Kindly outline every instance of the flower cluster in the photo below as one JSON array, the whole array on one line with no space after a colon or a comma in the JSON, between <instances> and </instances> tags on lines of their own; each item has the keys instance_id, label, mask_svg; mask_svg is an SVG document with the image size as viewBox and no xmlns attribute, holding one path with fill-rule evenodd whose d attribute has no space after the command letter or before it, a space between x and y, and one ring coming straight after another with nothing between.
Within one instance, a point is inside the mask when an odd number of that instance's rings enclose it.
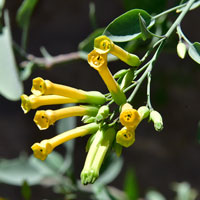
<instances>
[{"instance_id":1,"label":"flower cluster","mask_svg":"<svg viewBox=\"0 0 200 200\"><path fill-rule=\"evenodd\" d=\"M40 77L33 79L33 83L31 91L32 95L28 96L24 94L21 97L22 104L21 105L24 113L28 113L31 109L35 109L41 106L47 105L75 103L79 105L59 109L57 110L40 110L35 113L34 121L40 130L46 129L58 120L69 117L76 116L83 116L82 121L86 124L60 134L50 139L47 139L32 145L32 149L35 157L41 160L45 160L48 155L52 152L54 148L63 143L75 138L91 134L86 147L88 152L84 166L80 176L83 184L93 183L98 178L101 166L106 155L110 149L114 149L118 157L121 153L122 147L129 147L135 142L135 130L140 122L145 118L149 116L154 123L156 130L161 130L163 125L161 116L158 112L150 110L147 106L142 106L137 110L133 108L131 104L127 102L126 96L122 88L111 74L107 64L107 55L110 53L116 56L121 60L131 66L136 67L140 65L140 59L135 55L127 52L115 44L106 36L100 36L95 39L94 44L94 49L88 56L88 62L90 66L97 70L107 87L112 98L108 98L100 92L94 91L86 91L54 83L48 80L44 80ZM117 116L114 120L113 113L110 109L110 104L113 100L118 106Z\"/></svg>"}]
</instances>

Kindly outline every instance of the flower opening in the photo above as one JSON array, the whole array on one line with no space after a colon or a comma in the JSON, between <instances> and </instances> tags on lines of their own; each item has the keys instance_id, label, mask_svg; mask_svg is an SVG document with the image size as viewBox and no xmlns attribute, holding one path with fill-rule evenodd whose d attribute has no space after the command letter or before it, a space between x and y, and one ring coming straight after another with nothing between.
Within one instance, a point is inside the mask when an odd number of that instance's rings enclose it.
<instances>
[{"instance_id":1,"label":"flower opening","mask_svg":"<svg viewBox=\"0 0 200 200\"><path fill-rule=\"evenodd\" d=\"M135 141L135 130L133 129L128 129L125 127L122 128L122 129L117 132L116 138L116 142L121 145L125 147L128 147L132 145Z\"/></svg>"},{"instance_id":2,"label":"flower opening","mask_svg":"<svg viewBox=\"0 0 200 200\"><path fill-rule=\"evenodd\" d=\"M120 121L122 125L127 127L130 128L136 128L139 123L141 119L139 114L137 110L132 108L133 107L129 104L127 103L122 106L122 110L120 114Z\"/></svg>"}]
</instances>

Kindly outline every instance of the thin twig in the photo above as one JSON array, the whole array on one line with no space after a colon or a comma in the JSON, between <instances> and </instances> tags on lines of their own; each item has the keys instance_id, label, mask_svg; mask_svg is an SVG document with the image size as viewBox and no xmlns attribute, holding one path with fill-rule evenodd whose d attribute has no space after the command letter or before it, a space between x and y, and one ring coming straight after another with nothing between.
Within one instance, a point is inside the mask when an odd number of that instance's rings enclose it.
<instances>
[{"instance_id":1,"label":"thin twig","mask_svg":"<svg viewBox=\"0 0 200 200\"><path fill-rule=\"evenodd\" d=\"M40 66L47 68L49 68L57 64L59 64L75 60L80 59L80 55L79 52L70 52L72 53L63 54L56 56L48 58L42 57L37 57L33 55L30 54L26 56L27 60L27 61L22 62L20 65L23 67L27 65L27 62L32 62Z\"/></svg>"}]
</instances>

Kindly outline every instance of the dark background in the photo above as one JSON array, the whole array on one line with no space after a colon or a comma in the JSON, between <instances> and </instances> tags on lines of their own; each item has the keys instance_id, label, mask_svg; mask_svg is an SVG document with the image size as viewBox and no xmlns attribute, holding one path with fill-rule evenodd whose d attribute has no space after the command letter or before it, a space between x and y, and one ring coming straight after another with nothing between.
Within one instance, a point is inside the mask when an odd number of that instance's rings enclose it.
<instances>
[{"instance_id":1,"label":"dark background","mask_svg":"<svg viewBox=\"0 0 200 200\"><path fill-rule=\"evenodd\" d=\"M173 182L187 181L200 192L200 146L197 139L197 127L200 116L200 70L199 65L190 59L188 55L182 61L176 54L175 42L173 48L166 48L161 54L155 65L152 74L152 85L151 94L153 107L162 114L164 122L164 130L159 133L154 130L152 123L142 122L137 129L136 134L136 141L134 145L129 148L123 150L124 161L124 167L119 177L111 184L122 190L125 172L128 167L134 167L139 185L141 198L149 188L155 188L164 194L168 199L172 199L173 194L169 186ZM55 1L45 0L40 0L31 19L31 24L29 33L28 52L40 57L39 48L44 45L51 55L77 51L77 45L93 31L89 19L89 1L71 1L59 0ZM20 152L32 153L30 147L35 142L56 135L54 126L41 133L32 121L35 111L31 111L28 115L24 115L20 107L20 102L11 102L0 96L0 158L14 158L19 156ZM96 71L89 67L86 61L80 60L60 66L56 66L48 70L35 70L31 77L24 84L26 94L30 94L30 90L32 82L32 78L40 76L51 81L67 85L85 90L96 90L106 93L106 88ZM96 8L97 23L99 27L104 27L115 18L126 11L121 0L102 0L95 2ZM194 42L199 40L199 8L187 14L182 23L182 29L190 40ZM7 0L6 7L9 11L12 27L12 34L15 41L20 42L21 30L17 27L15 19L16 12L22 1ZM85 150L86 139L76 139L75 159L76 173L78 179L86 155ZM0 184L0 196L12 199L21 199L19 188L7 185ZM33 186L33 199L55 199L49 191L39 186ZM145 95L146 91L145 82L137 94L133 105L137 107L145 104L146 99ZM119 61L110 63L110 68L113 73L122 68L126 68L126 65ZM175 1L170 1L167 5L167 7L175 5ZM175 41L178 42L178 37L174 35ZM143 51L138 53L143 56ZM57 149L62 151L62 147Z\"/></svg>"}]
</instances>

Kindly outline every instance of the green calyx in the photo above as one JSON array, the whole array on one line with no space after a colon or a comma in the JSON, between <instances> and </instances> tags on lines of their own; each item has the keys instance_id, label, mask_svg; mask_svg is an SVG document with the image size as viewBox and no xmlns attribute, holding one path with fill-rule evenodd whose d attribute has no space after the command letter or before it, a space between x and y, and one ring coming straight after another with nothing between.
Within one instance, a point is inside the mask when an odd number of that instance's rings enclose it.
<instances>
[{"instance_id":1,"label":"green calyx","mask_svg":"<svg viewBox=\"0 0 200 200\"><path fill-rule=\"evenodd\" d=\"M141 63L141 62L138 56L134 54L130 54L130 52L126 63L131 66L135 66L136 67L140 65Z\"/></svg>"},{"instance_id":2,"label":"green calyx","mask_svg":"<svg viewBox=\"0 0 200 200\"><path fill-rule=\"evenodd\" d=\"M116 104L120 105L125 104L127 100L125 95L123 91L122 91L119 87L117 92L114 92L110 91L111 94L113 99L114 100Z\"/></svg>"},{"instance_id":3,"label":"green calyx","mask_svg":"<svg viewBox=\"0 0 200 200\"><path fill-rule=\"evenodd\" d=\"M98 112L99 108L95 106L81 106L86 109L87 114L85 115L92 116L96 116L97 112Z\"/></svg>"},{"instance_id":4,"label":"green calyx","mask_svg":"<svg viewBox=\"0 0 200 200\"><path fill-rule=\"evenodd\" d=\"M97 91L88 91L90 92L86 92L86 98L85 103L93 104L97 105L101 105L105 103L106 101L106 100L105 96L101 93Z\"/></svg>"}]
</instances>

